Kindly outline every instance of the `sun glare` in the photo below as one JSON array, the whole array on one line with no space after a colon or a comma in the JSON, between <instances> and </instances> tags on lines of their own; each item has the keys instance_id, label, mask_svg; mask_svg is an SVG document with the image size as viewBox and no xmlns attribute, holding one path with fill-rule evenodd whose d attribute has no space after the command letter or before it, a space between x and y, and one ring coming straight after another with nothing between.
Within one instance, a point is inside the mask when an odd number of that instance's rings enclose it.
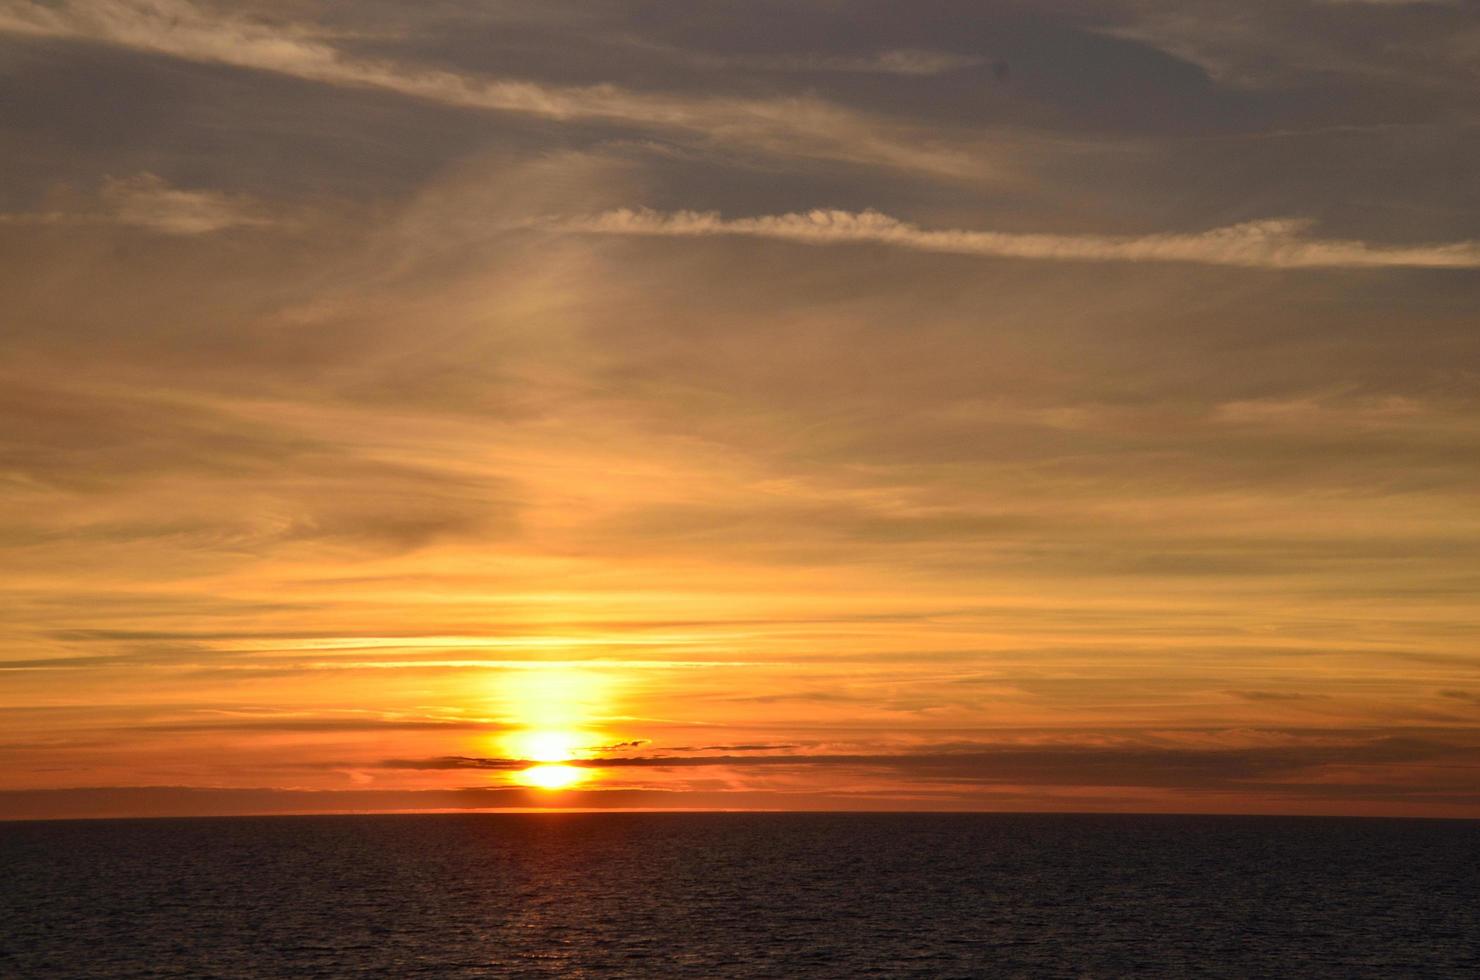
<instances>
[{"instance_id":1,"label":"sun glare","mask_svg":"<svg viewBox=\"0 0 1480 980\"><path fill-rule=\"evenodd\" d=\"M586 769L564 764L578 757L586 740L580 733L564 731L534 731L518 733L508 740L518 757L538 764L519 772L519 779L523 784L551 790L567 788L587 779L590 774Z\"/></svg>"},{"instance_id":2,"label":"sun glare","mask_svg":"<svg viewBox=\"0 0 1480 980\"><path fill-rule=\"evenodd\" d=\"M588 774L586 770L578 767L560 764L542 764L520 772L520 778L525 784L547 790L555 790L567 788L584 780Z\"/></svg>"},{"instance_id":3,"label":"sun glare","mask_svg":"<svg viewBox=\"0 0 1480 980\"><path fill-rule=\"evenodd\" d=\"M609 710L612 692L610 679L597 673L563 666L548 666L501 677L495 693L495 708L518 727L495 738L502 756L527 762L529 766L507 776L514 784L556 791L590 781L598 775L592 768L568 764L599 752L597 747L610 740L592 721Z\"/></svg>"},{"instance_id":4,"label":"sun glare","mask_svg":"<svg viewBox=\"0 0 1480 980\"><path fill-rule=\"evenodd\" d=\"M543 763L555 763L564 762L576 757L584 739L578 733L566 731L532 731L518 733L510 738L511 747L520 758Z\"/></svg>"}]
</instances>

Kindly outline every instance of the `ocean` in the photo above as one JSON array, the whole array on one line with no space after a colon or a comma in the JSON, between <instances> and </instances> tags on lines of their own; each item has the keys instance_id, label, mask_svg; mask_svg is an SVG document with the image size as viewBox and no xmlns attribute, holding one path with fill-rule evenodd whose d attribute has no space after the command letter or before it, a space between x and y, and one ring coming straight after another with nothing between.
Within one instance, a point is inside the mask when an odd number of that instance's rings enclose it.
<instances>
[{"instance_id":1,"label":"ocean","mask_svg":"<svg viewBox=\"0 0 1480 980\"><path fill-rule=\"evenodd\" d=\"M0 977L351 977L434 978L528 976L735 977L1480 977L1480 821L1123 815L554 813L382 815L0 823Z\"/></svg>"}]
</instances>

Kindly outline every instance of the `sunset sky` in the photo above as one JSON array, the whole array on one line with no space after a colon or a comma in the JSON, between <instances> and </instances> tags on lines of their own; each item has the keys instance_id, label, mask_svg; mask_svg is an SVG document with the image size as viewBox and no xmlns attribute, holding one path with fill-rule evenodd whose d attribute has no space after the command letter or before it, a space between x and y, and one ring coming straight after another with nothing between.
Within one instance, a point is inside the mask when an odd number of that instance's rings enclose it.
<instances>
[{"instance_id":1,"label":"sunset sky","mask_svg":"<svg viewBox=\"0 0 1480 980\"><path fill-rule=\"evenodd\" d=\"M0 817L482 807L611 807L1199 811L1480 816L1480 8L1437 0L897 0L0 1Z\"/></svg>"}]
</instances>

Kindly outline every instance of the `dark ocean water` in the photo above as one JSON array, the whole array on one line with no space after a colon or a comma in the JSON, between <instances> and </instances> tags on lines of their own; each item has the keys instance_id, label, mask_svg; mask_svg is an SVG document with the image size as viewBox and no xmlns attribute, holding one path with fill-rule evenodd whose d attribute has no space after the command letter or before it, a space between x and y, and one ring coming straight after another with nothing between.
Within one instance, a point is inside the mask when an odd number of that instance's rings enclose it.
<instances>
[{"instance_id":1,"label":"dark ocean water","mask_svg":"<svg viewBox=\"0 0 1480 980\"><path fill-rule=\"evenodd\" d=\"M1480 822L1145 816L728 814L552 814L307 817L0 823L0 977L400 977L569 976L1270 977L1480 977Z\"/></svg>"}]
</instances>

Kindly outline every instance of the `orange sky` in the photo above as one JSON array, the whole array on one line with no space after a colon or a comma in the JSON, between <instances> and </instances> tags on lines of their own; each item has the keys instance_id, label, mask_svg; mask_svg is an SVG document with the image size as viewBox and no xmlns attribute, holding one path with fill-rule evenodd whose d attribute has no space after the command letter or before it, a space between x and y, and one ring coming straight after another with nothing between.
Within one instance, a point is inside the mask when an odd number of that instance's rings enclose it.
<instances>
[{"instance_id":1,"label":"orange sky","mask_svg":"<svg viewBox=\"0 0 1480 980\"><path fill-rule=\"evenodd\" d=\"M633 5L421 5L0 0L0 69L11 92L0 117L0 817L560 806L1200 811L1480 816L1480 451L1480 207L1470 54L1441 45L1474 18L1443 5L1252 4L1237 25L1146 4L921 5L792 3L750 14L723 3L671 18Z\"/></svg>"}]
</instances>

